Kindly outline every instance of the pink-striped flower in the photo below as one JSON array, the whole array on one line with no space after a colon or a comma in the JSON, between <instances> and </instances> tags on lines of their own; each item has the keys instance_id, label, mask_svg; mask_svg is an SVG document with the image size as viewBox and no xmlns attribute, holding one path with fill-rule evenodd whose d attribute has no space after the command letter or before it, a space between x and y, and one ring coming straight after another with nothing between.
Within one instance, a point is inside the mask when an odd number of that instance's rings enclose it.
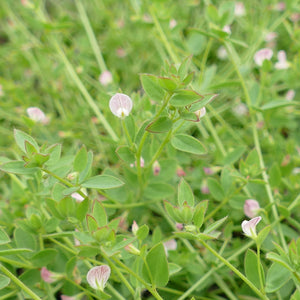
<instances>
[{"instance_id":1,"label":"pink-striped flower","mask_svg":"<svg viewBox=\"0 0 300 300\"><path fill-rule=\"evenodd\" d=\"M251 218L256 217L260 209L260 205L259 205L258 201L257 201L253 199L249 199L245 201L244 208L244 212L247 217Z\"/></svg>"},{"instance_id":2,"label":"pink-striped flower","mask_svg":"<svg viewBox=\"0 0 300 300\"><path fill-rule=\"evenodd\" d=\"M285 98L286 100L291 101L294 99L295 95L295 90L291 89L289 90L288 90L285 96Z\"/></svg>"},{"instance_id":3,"label":"pink-striped flower","mask_svg":"<svg viewBox=\"0 0 300 300\"><path fill-rule=\"evenodd\" d=\"M256 52L254 58L255 63L259 66L262 66L264 60L269 60L271 59L273 55L273 51L271 49L267 48L263 48Z\"/></svg>"},{"instance_id":4,"label":"pink-striped flower","mask_svg":"<svg viewBox=\"0 0 300 300\"><path fill-rule=\"evenodd\" d=\"M109 266L107 265L100 265L102 266L98 266L91 268L87 274L87 280L90 286L95 289L103 291L108 280L110 276L111 270Z\"/></svg>"},{"instance_id":5,"label":"pink-striped flower","mask_svg":"<svg viewBox=\"0 0 300 300\"><path fill-rule=\"evenodd\" d=\"M40 109L36 107L30 107L26 110L29 117L31 119L36 122L38 122L44 124L48 124L49 122L49 118L47 118L44 112Z\"/></svg>"},{"instance_id":6,"label":"pink-striped flower","mask_svg":"<svg viewBox=\"0 0 300 300\"><path fill-rule=\"evenodd\" d=\"M50 271L45 267L42 267L40 273L42 280L48 283L52 283L62 278L64 276L61 274Z\"/></svg>"},{"instance_id":7,"label":"pink-striped flower","mask_svg":"<svg viewBox=\"0 0 300 300\"><path fill-rule=\"evenodd\" d=\"M245 235L251 238L255 239L257 237L256 230L256 225L260 222L262 218L259 216L248 221L246 220L243 221L241 225L243 231Z\"/></svg>"},{"instance_id":8,"label":"pink-striped flower","mask_svg":"<svg viewBox=\"0 0 300 300\"><path fill-rule=\"evenodd\" d=\"M109 106L112 113L116 116L120 118L123 118L129 115L129 114L132 109L133 105L132 101L130 97L126 95L121 93L117 93L110 99Z\"/></svg>"}]
</instances>

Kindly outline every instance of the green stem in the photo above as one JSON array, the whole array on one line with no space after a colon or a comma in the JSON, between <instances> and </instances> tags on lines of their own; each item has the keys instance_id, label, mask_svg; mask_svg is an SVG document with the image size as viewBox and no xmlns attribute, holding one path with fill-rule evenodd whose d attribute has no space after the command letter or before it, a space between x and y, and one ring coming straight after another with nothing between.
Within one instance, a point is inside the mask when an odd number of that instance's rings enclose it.
<instances>
[{"instance_id":1,"label":"green stem","mask_svg":"<svg viewBox=\"0 0 300 300\"><path fill-rule=\"evenodd\" d=\"M121 121L124 132L127 139L128 144L131 148L133 144L133 143L129 133L124 119L121 120Z\"/></svg>"},{"instance_id":2,"label":"green stem","mask_svg":"<svg viewBox=\"0 0 300 300\"><path fill-rule=\"evenodd\" d=\"M263 294L265 294L264 287L264 283L261 270L261 266L260 253L260 247L261 246L257 245L257 260L258 272L259 276L260 288Z\"/></svg>"},{"instance_id":3,"label":"green stem","mask_svg":"<svg viewBox=\"0 0 300 300\"><path fill-rule=\"evenodd\" d=\"M80 0L75 0L75 3L81 19L87 34L89 40L93 51L99 66L99 67L102 73L103 72L108 69L107 68L101 52L101 50L99 46L95 37L95 35L85 10L84 6Z\"/></svg>"},{"instance_id":4,"label":"green stem","mask_svg":"<svg viewBox=\"0 0 300 300\"><path fill-rule=\"evenodd\" d=\"M26 293L34 300L40 300L42 299L38 296L29 288L13 274L6 268L1 264L0 265L0 271L1 271L8 277L16 284Z\"/></svg>"},{"instance_id":5,"label":"green stem","mask_svg":"<svg viewBox=\"0 0 300 300\"><path fill-rule=\"evenodd\" d=\"M179 59L178 61L177 57L173 51L173 50L169 42L169 41L166 36L162 29L160 24L156 16L154 9L151 6L149 9L156 28L167 51L171 57L173 61L177 64L179 63Z\"/></svg>"},{"instance_id":6,"label":"green stem","mask_svg":"<svg viewBox=\"0 0 300 300\"><path fill-rule=\"evenodd\" d=\"M227 260L221 256L212 248L205 242L203 240L199 240L200 243L215 256L221 261L229 268L242 280L258 295L261 299L265 300L269 300L269 298L256 288L254 284L237 269Z\"/></svg>"},{"instance_id":7,"label":"green stem","mask_svg":"<svg viewBox=\"0 0 300 300\"><path fill-rule=\"evenodd\" d=\"M224 42L224 45L230 58L241 84L245 97L246 102L249 109L253 139L254 139L255 148L258 154L259 159L260 167L262 171L262 175L263 179L266 183L265 187L271 207L273 215L275 220L280 220L271 189L267 173L266 174L266 169L263 158L260 144L254 114L252 107L251 100L248 89L247 89L245 81L240 71L236 62L235 51L234 47L226 42ZM287 245L279 222L278 224L278 230L282 245L287 252L288 250Z\"/></svg>"}]
</instances>

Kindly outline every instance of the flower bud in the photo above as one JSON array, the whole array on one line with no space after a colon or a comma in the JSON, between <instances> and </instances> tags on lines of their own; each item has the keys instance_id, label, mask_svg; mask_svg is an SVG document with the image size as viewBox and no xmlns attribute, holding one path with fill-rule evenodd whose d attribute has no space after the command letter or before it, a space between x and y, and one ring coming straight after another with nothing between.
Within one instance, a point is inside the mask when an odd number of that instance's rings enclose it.
<instances>
[{"instance_id":1,"label":"flower bud","mask_svg":"<svg viewBox=\"0 0 300 300\"><path fill-rule=\"evenodd\" d=\"M256 225L260 222L262 218L259 216L248 221L246 220L243 221L241 225L243 231L245 235L251 238L255 239L257 237L256 230Z\"/></svg>"},{"instance_id":2,"label":"flower bud","mask_svg":"<svg viewBox=\"0 0 300 300\"><path fill-rule=\"evenodd\" d=\"M46 267L42 267L40 273L42 280L46 282L47 283L52 283L58 280L63 278L63 275L61 274L49 271Z\"/></svg>"},{"instance_id":3,"label":"flower bud","mask_svg":"<svg viewBox=\"0 0 300 300\"><path fill-rule=\"evenodd\" d=\"M206 112L206 108L204 107L203 107L195 112L193 113L195 113L197 117L197 121L200 121L201 118L205 116Z\"/></svg>"},{"instance_id":4,"label":"flower bud","mask_svg":"<svg viewBox=\"0 0 300 300\"><path fill-rule=\"evenodd\" d=\"M131 98L125 94L117 93L110 99L109 105L111 112L115 115L120 118L124 118L129 115L130 111L132 110L133 104Z\"/></svg>"},{"instance_id":5,"label":"flower bud","mask_svg":"<svg viewBox=\"0 0 300 300\"><path fill-rule=\"evenodd\" d=\"M179 166L178 165L176 172L177 176L182 177L186 176L186 174L184 170Z\"/></svg>"},{"instance_id":6,"label":"flower bud","mask_svg":"<svg viewBox=\"0 0 300 300\"><path fill-rule=\"evenodd\" d=\"M197 229L195 225L185 225L185 227L184 227L187 232L196 233L197 231Z\"/></svg>"},{"instance_id":7,"label":"flower bud","mask_svg":"<svg viewBox=\"0 0 300 300\"><path fill-rule=\"evenodd\" d=\"M86 277L89 284L94 289L103 291L108 280L110 276L111 270L109 266L107 265L100 265L102 266L98 266L91 268L87 274L87 277Z\"/></svg>"},{"instance_id":8,"label":"flower bud","mask_svg":"<svg viewBox=\"0 0 300 300\"><path fill-rule=\"evenodd\" d=\"M286 52L284 50L280 50L282 51L279 51L277 55L278 60L279 61L275 63L275 68L279 70L282 69L288 69L290 65L290 64L287 60L286 56Z\"/></svg>"},{"instance_id":9,"label":"flower bud","mask_svg":"<svg viewBox=\"0 0 300 300\"><path fill-rule=\"evenodd\" d=\"M43 111L36 107L30 107L26 110L29 117L31 119L36 122L38 122L44 124L48 124L49 122L49 118L47 118Z\"/></svg>"},{"instance_id":10,"label":"flower bud","mask_svg":"<svg viewBox=\"0 0 300 300\"><path fill-rule=\"evenodd\" d=\"M153 172L153 174L154 176L158 176L160 172L160 165L158 161L156 160L153 164L152 168Z\"/></svg>"},{"instance_id":11,"label":"flower bud","mask_svg":"<svg viewBox=\"0 0 300 300\"><path fill-rule=\"evenodd\" d=\"M139 228L138 223L137 225L136 221L133 221L132 227L132 231L135 236L136 236L136 234Z\"/></svg>"},{"instance_id":12,"label":"flower bud","mask_svg":"<svg viewBox=\"0 0 300 300\"><path fill-rule=\"evenodd\" d=\"M288 101L292 101L294 99L295 95L295 90L291 89L289 90L288 90L285 96L285 99Z\"/></svg>"},{"instance_id":13,"label":"flower bud","mask_svg":"<svg viewBox=\"0 0 300 300\"><path fill-rule=\"evenodd\" d=\"M258 215L257 214L260 209L260 205L259 205L258 201L251 199L249 199L245 201L244 208L244 212L246 216L250 218L253 218Z\"/></svg>"},{"instance_id":14,"label":"flower bud","mask_svg":"<svg viewBox=\"0 0 300 300\"><path fill-rule=\"evenodd\" d=\"M235 5L234 15L238 17L244 16L246 14L245 7L243 3L244 2L236 2Z\"/></svg>"},{"instance_id":15,"label":"flower bud","mask_svg":"<svg viewBox=\"0 0 300 300\"><path fill-rule=\"evenodd\" d=\"M139 256L140 254L140 250L136 248L133 244L129 243L131 244L126 245L124 248L126 251L134 255Z\"/></svg>"}]
</instances>

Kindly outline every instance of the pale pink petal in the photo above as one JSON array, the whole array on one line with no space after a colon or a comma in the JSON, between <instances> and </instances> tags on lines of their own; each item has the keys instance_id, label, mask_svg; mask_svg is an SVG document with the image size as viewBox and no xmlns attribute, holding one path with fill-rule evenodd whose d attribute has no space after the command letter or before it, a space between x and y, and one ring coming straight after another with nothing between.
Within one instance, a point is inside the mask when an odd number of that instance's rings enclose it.
<instances>
[{"instance_id":1,"label":"pale pink petal","mask_svg":"<svg viewBox=\"0 0 300 300\"><path fill-rule=\"evenodd\" d=\"M110 276L111 270L109 266L107 265L100 265L102 266L98 266L91 268L87 274L87 280L90 286L95 289L103 291L105 287L106 283Z\"/></svg>"},{"instance_id":2,"label":"pale pink petal","mask_svg":"<svg viewBox=\"0 0 300 300\"><path fill-rule=\"evenodd\" d=\"M273 54L273 53L272 49L266 48L262 48L264 49L261 49L255 53L254 60L257 65L260 66L262 65L264 60L270 60L272 58Z\"/></svg>"},{"instance_id":3,"label":"pale pink petal","mask_svg":"<svg viewBox=\"0 0 300 300\"><path fill-rule=\"evenodd\" d=\"M254 238L256 237L256 225L260 222L262 218L259 216L248 221L244 220L241 225L242 229L246 236Z\"/></svg>"},{"instance_id":4,"label":"pale pink petal","mask_svg":"<svg viewBox=\"0 0 300 300\"><path fill-rule=\"evenodd\" d=\"M249 199L245 201L244 208L244 212L246 216L250 218L254 218L257 214L260 208L259 202L253 199Z\"/></svg>"},{"instance_id":5,"label":"pale pink petal","mask_svg":"<svg viewBox=\"0 0 300 300\"><path fill-rule=\"evenodd\" d=\"M110 99L109 105L111 112L115 115L120 118L123 118L129 115L130 111L132 110L133 104L131 98L125 94L117 93Z\"/></svg>"}]
</instances>

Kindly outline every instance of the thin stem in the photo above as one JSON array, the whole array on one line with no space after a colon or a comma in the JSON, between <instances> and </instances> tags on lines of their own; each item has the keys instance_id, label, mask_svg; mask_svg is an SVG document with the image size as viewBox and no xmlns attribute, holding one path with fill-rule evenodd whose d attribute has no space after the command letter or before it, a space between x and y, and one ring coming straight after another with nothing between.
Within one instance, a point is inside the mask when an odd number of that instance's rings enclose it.
<instances>
[{"instance_id":1,"label":"thin stem","mask_svg":"<svg viewBox=\"0 0 300 300\"><path fill-rule=\"evenodd\" d=\"M124 119L121 120L121 121L124 132L127 139L127 141L130 147L134 144L133 143L129 133Z\"/></svg>"},{"instance_id":2,"label":"thin stem","mask_svg":"<svg viewBox=\"0 0 300 300\"><path fill-rule=\"evenodd\" d=\"M269 298L256 288L254 284L237 269L227 260L221 256L212 248L205 242L203 240L199 240L200 243L215 256L221 261L229 268L253 290L261 299L265 300L269 300Z\"/></svg>"},{"instance_id":3,"label":"thin stem","mask_svg":"<svg viewBox=\"0 0 300 300\"><path fill-rule=\"evenodd\" d=\"M153 20L156 28L167 51L171 57L173 61L177 64L179 63L179 61L170 44L169 41L166 36L162 29L160 24L156 16L154 9L151 6L149 10Z\"/></svg>"},{"instance_id":4,"label":"thin stem","mask_svg":"<svg viewBox=\"0 0 300 300\"><path fill-rule=\"evenodd\" d=\"M1 264L0 265L0 271L1 271L8 277L16 284L26 293L34 300L41 300L41 298L37 295L28 287L13 274L5 267Z\"/></svg>"},{"instance_id":5,"label":"thin stem","mask_svg":"<svg viewBox=\"0 0 300 300\"><path fill-rule=\"evenodd\" d=\"M102 73L103 72L108 69L107 68L101 52L101 50L99 46L95 37L95 35L85 10L84 6L81 1L77 0L75 0L75 3L81 19L87 34L89 40L93 51L99 66L99 67Z\"/></svg>"},{"instance_id":6,"label":"thin stem","mask_svg":"<svg viewBox=\"0 0 300 300\"><path fill-rule=\"evenodd\" d=\"M258 271L260 284L260 288L263 294L265 294L264 288L264 284L261 270L260 252L260 247L261 246L257 245L257 259Z\"/></svg>"},{"instance_id":7,"label":"thin stem","mask_svg":"<svg viewBox=\"0 0 300 300\"><path fill-rule=\"evenodd\" d=\"M266 169L263 158L260 144L254 114L252 107L251 99L244 79L240 71L236 62L236 56L234 47L226 42L223 43L231 60L242 87L247 105L248 106L250 115L252 132L255 146L259 159L260 167L262 170L262 175L263 179L266 183L265 187L271 207L273 215L275 220L280 220L271 189L267 173L266 174ZM287 245L279 222L278 224L278 230L282 245L287 252L288 250Z\"/></svg>"}]
</instances>

